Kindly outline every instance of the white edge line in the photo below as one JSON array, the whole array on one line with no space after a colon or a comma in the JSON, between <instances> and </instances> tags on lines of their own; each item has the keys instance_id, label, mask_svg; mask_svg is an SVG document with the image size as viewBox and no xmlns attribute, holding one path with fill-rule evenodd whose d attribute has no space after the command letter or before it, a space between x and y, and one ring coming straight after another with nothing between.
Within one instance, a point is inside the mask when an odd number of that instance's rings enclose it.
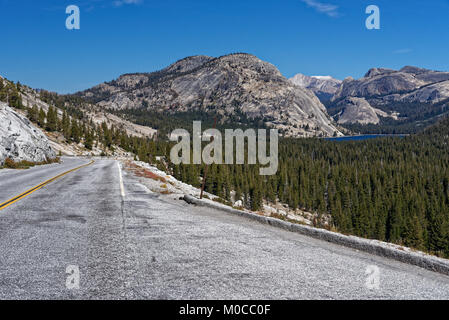
<instances>
[{"instance_id":1,"label":"white edge line","mask_svg":"<svg viewBox=\"0 0 449 320\"><path fill-rule=\"evenodd\" d=\"M120 189L122 198L124 199L125 197L125 193L124 186L123 182L122 173L121 167L119 162L118 160L117 164L119 172Z\"/></svg>"}]
</instances>

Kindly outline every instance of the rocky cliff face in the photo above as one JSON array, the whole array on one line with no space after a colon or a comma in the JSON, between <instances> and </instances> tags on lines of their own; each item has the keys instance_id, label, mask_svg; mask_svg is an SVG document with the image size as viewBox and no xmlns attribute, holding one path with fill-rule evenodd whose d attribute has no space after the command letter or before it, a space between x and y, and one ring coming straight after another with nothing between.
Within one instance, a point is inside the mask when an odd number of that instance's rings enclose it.
<instances>
[{"instance_id":1,"label":"rocky cliff face","mask_svg":"<svg viewBox=\"0 0 449 320\"><path fill-rule=\"evenodd\" d=\"M186 58L158 72L131 74L124 75L113 81L98 85L92 89L76 94L93 102L106 109L143 108L167 114L199 110L219 114L226 120L241 114L250 119L263 119L266 124L283 130L287 136L331 136L339 133L325 109L313 92L295 85L282 76L276 67L249 54L233 54L217 58L198 56Z\"/></svg>"},{"instance_id":2,"label":"rocky cliff face","mask_svg":"<svg viewBox=\"0 0 449 320\"><path fill-rule=\"evenodd\" d=\"M332 99L334 101L345 98L349 96L366 98L380 104L385 104L392 101L431 103L436 103L449 98L449 72L441 72L408 66L397 71L389 69L375 68L369 70L363 78L357 80L351 79L345 79L341 86Z\"/></svg>"},{"instance_id":3,"label":"rocky cliff face","mask_svg":"<svg viewBox=\"0 0 449 320\"><path fill-rule=\"evenodd\" d=\"M358 123L365 124L369 123L378 124L379 120L375 118L374 113L382 117L389 117L402 122L416 123L434 118L449 111L449 72L440 72L409 66L398 70L379 68L370 69L363 78L357 80L350 78L345 79L333 97L329 106L329 113L339 118L340 123ZM335 111L340 112L338 116Z\"/></svg>"},{"instance_id":4,"label":"rocky cliff face","mask_svg":"<svg viewBox=\"0 0 449 320\"><path fill-rule=\"evenodd\" d=\"M55 152L51 148L46 136L38 129L31 124L28 119L20 115L9 107L4 103L0 101L0 164L3 164L6 158L10 158L15 161L20 161L25 160L33 162L39 162L51 159L56 156Z\"/></svg>"},{"instance_id":5,"label":"rocky cliff face","mask_svg":"<svg viewBox=\"0 0 449 320\"><path fill-rule=\"evenodd\" d=\"M333 78L329 76L307 76L299 73L290 79L291 82L298 86L312 90L317 96L321 101L328 101L333 97L340 87L342 81Z\"/></svg>"},{"instance_id":6,"label":"rocky cliff face","mask_svg":"<svg viewBox=\"0 0 449 320\"><path fill-rule=\"evenodd\" d=\"M380 117L397 119L397 116L394 114L389 114L379 109L373 107L363 98L349 97L337 103L337 107L341 110L335 117L339 124L356 124L354 123L363 124L379 124L380 120Z\"/></svg>"}]
</instances>

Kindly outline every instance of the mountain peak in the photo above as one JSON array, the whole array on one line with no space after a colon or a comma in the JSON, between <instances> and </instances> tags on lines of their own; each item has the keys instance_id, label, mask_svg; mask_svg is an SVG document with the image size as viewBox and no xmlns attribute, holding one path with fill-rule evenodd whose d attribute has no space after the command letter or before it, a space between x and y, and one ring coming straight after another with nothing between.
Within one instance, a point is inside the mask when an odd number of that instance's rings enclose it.
<instances>
[{"instance_id":1,"label":"mountain peak","mask_svg":"<svg viewBox=\"0 0 449 320\"><path fill-rule=\"evenodd\" d=\"M187 72L192 70L216 58L208 56L202 55L196 55L194 56L190 56L182 59L172 64L168 67L164 69L164 71L169 72Z\"/></svg>"},{"instance_id":2,"label":"mountain peak","mask_svg":"<svg viewBox=\"0 0 449 320\"><path fill-rule=\"evenodd\" d=\"M364 78L368 78L391 73L395 72L395 70L386 68L371 68L364 76Z\"/></svg>"},{"instance_id":3,"label":"mountain peak","mask_svg":"<svg viewBox=\"0 0 449 320\"><path fill-rule=\"evenodd\" d=\"M333 95L337 92L342 82L341 80L337 80L330 76L307 76L299 73L294 76L289 80L296 85L304 88L312 90L318 97L321 101L325 101L330 100Z\"/></svg>"},{"instance_id":4,"label":"mountain peak","mask_svg":"<svg viewBox=\"0 0 449 320\"><path fill-rule=\"evenodd\" d=\"M405 66L398 71L400 72L415 74L418 74L423 73L431 71L430 70L413 66Z\"/></svg>"},{"instance_id":5,"label":"mountain peak","mask_svg":"<svg viewBox=\"0 0 449 320\"><path fill-rule=\"evenodd\" d=\"M178 61L166 68L152 73L128 75L77 94L86 98L104 108L118 110L144 108L149 111L168 115L200 111L219 114L223 122L231 121L244 124L262 120L267 126L280 129L287 136L331 136L339 133L317 97L310 91L296 86L285 78L275 66L248 53L236 53L215 58L204 56L192 56ZM317 79L311 78L315 81L330 81Z\"/></svg>"}]
</instances>

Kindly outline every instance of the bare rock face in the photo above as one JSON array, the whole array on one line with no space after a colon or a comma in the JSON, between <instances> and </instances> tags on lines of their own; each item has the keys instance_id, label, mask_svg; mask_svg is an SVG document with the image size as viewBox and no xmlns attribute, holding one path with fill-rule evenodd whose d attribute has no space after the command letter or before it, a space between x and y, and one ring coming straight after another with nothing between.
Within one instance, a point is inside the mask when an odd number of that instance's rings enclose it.
<instances>
[{"instance_id":1,"label":"bare rock face","mask_svg":"<svg viewBox=\"0 0 449 320\"><path fill-rule=\"evenodd\" d=\"M341 124L349 123L370 124L379 124L380 120L376 112L365 99L361 98L349 97L340 102L338 106L342 106L342 110L338 116L338 123Z\"/></svg>"},{"instance_id":2,"label":"bare rock face","mask_svg":"<svg viewBox=\"0 0 449 320\"><path fill-rule=\"evenodd\" d=\"M20 115L4 103L0 102L0 164L3 164L6 158L10 158L15 161L20 161L25 160L33 162L39 162L51 159L56 157L55 153L52 149L46 136L38 129L32 125L28 119Z\"/></svg>"},{"instance_id":3,"label":"bare rock face","mask_svg":"<svg viewBox=\"0 0 449 320\"><path fill-rule=\"evenodd\" d=\"M449 72L441 72L410 66L406 66L399 70L380 68L372 68L360 79L347 78L342 83L328 105L329 112L341 124L349 123L370 124L377 124L382 125L382 117L389 117L395 120L397 124L407 123L419 126L422 121L430 123L449 111Z\"/></svg>"},{"instance_id":4,"label":"bare rock face","mask_svg":"<svg viewBox=\"0 0 449 320\"><path fill-rule=\"evenodd\" d=\"M321 101L329 101L338 90L342 82L329 76L308 76L298 73L293 77L289 79L292 83L301 87L309 89L313 91Z\"/></svg>"},{"instance_id":5,"label":"bare rock face","mask_svg":"<svg viewBox=\"0 0 449 320\"><path fill-rule=\"evenodd\" d=\"M116 80L99 85L93 88L77 94L107 109L140 108L161 112L166 114L199 110L219 114L225 119L234 118L239 115L243 115L249 119L261 119L270 126L281 129L289 136L325 136L340 135L325 108L313 92L295 85L282 76L276 67L249 54L233 54L217 58L198 56L185 58L158 72L123 75Z\"/></svg>"},{"instance_id":6,"label":"bare rock face","mask_svg":"<svg viewBox=\"0 0 449 320\"><path fill-rule=\"evenodd\" d=\"M341 110L334 116L339 124L379 124L381 117L386 118L398 119L398 114L393 112L386 112L379 109L371 106L365 98L348 97L338 102L337 106L337 110Z\"/></svg>"},{"instance_id":7,"label":"bare rock face","mask_svg":"<svg viewBox=\"0 0 449 320\"><path fill-rule=\"evenodd\" d=\"M393 102L409 102L436 103L449 98L449 72L440 72L409 66L407 66L397 71L390 69L376 68L370 69L363 78L357 80L351 79L346 79L332 99L334 102L348 97L364 97L370 102L375 100L376 104L385 104Z\"/></svg>"},{"instance_id":8,"label":"bare rock face","mask_svg":"<svg viewBox=\"0 0 449 320\"><path fill-rule=\"evenodd\" d=\"M369 78L381 75L387 75L392 73L395 72L394 70L385 68L372 68L365 74L364 78Z\"/></svg>"},{"instance_id":9,"label":"bare rock face","mask_svg":"<svg viewBox=\"0 0 449 320\"><path fill-rule=\"evenodd\" d=\"M379 73L378 69L371 69L363 78L356 80L348 81L344 81L340 89L332 99L335 100L350 96L359 97L368 97L392 94L400 92L415 90L426 83L416 78L411 74L407 73L395 72Z\"/></svg>"}]
</instances>

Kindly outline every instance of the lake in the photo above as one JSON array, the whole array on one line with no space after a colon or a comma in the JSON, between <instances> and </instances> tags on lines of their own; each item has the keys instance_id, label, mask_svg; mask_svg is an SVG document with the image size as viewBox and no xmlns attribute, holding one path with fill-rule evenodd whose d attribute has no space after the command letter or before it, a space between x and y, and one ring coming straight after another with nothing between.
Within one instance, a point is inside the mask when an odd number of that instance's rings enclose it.
<instances>
[{"instance_id":1,"label":"lake","mask_svg":"<svg viewBox=\"0 0 449 320\"><path fill-rule=\"evenodd\" d=\"M326 140L333 141L359 141L364 140L377 138L392 137L399 137L401 138L407 136L409 136L405 134L370 134L366 135L350 136L339 137L325 138Z\"/></svg>"}]
</instances>

